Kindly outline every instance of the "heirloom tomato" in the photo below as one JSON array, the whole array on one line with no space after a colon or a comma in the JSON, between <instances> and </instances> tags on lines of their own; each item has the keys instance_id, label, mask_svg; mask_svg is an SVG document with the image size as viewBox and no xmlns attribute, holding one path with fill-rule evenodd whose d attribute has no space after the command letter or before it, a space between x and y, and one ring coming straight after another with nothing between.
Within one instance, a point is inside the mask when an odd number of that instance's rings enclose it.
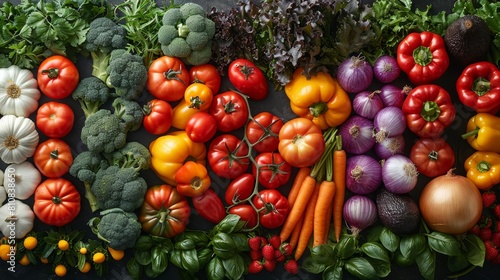
<instances>
[{"instance_id":1,"label":"heirloom tomato","mask_svg":"<svg viewBox=\"0 0 500 280\"><path fill-rule=\"evenodd\" d=\"M217 94L220 88L221 82L222 80L215 66L211 64L201 64L203 65L192 66L189 70L190 79L191 83L200 83L204 84L210 88L213 94Z\"/></svg>"},{"instance_id":2,"label":"heirloom tomato","mask_svg":"<svg viewBox=\"0 0 500 280\"><path fill-rule=\"evenodd\" d=\"M252 167L252 171L254 176L258 179L259 183L266 188L274 189L279 187L285 184L289 181L291 174L291 165L284 160L282 156L278 153L272 152L259 153L255 158L255 163Z\"/></svg>"},{"instance_id":3,"label":"heirloom tomato","mask_svg":"<svg viewBox=\"0 0 500 280\"><path fill-rule=\"evenodd\" d=\"M177 101L183 98L186 89L190 82L188 70L183 62L178 58L166 56L161 56L152 62L148 70L147 89L155 98L167 101Z\"/></svg>"},{"instance_id":4,"label":"heirloom tomato","mask_svg":"<svg viewBox=\"0 0 500 280\"><path fill-rule=\"evenodd\" d=\"M278 149L281 156L291 165L298 168L311 166L318 161L325 149L325 143L321 129L309 119L300 117L289 120L285 123L279 133L279 144Z\"/></svg>"},{"instance_id":5,"label":"heirloom tomato","mask_svg":"<svg viewBox=\"0 0 500 280\"><path fill-rule=\"evenodd\" d=\"M419 138L413 145L410 152L410 158L415 165L420 173L429 177L435 177L446 174L455 164L455 154L450 144L447 143L444 138L438 137L440 138Z\"/></svg>"},{"instance_id":6,"label":"heirloom tomato","mask_svg":"<svg viewBox=\"0 0 500 280\"><path fill-rule=\"evenodd\" d=\"M193 161L188 161L184 164L177 170L175 174L176 188L179 193L184 196L193 197L201 195L210 187L211 181L206 168L204 165Z\"/></svg>"},{"instance_id":7,"label":"heirloom tomato","mask_svg":"<svg viewBox=\"0 0 500 280\"><path fill-rule=\"evenodd\" d=\"M185 130L188 136L193 142L202 143L207 142L214 137L217 131L217 125L216 121L213 116L206 112L200 112L202 111L196 113L188 119L187 124L186 122Z\"/></svg>"},{"instance_id":8,"label":"heirloom tomato","mask_svg":"<svg viewBox=\"0 0 500 280\"><path fill-rule=\"evenodd\" d=\"M246 130L246 135L249 142L257 152L272 152L278 150L279 139L278 137L280 129L281 129L284 123L282 119L276 116L269 112L261 112L255 116L247 123Z\"/></svg>"},{"instance_id":9,"label":"heirloom tomato","mask_svg":"<svg viewBox=\"0 0 500 280\"><path fill-rule=\"evenodd\" d=\"M232 134L223 134L212 140L207 153L208 162L212 170L220 177L233 179L243 174L247 169L250 161L248 157L249 149L247 144Z\"/></svg>"},{"instance_id":10,"label":"heirloom tomato","mask_svg":"<svg viewBox=\"0 0 500 280\"><path fill-rule=\"evenodd\" d=\"M55 138L51 138L39 144L36 149L33 158L34 164L43 175L49 178L57 178L62 176L67 173L69 169L73 162L73 158L70 146L64 141L60 139Z\"/></svg>"},{"instance_id":11,"label":"heirloom tomato","mask_svg":"<svg viewBox=\"0 0 500 280\"><path fill-rule=\"evenodd\" d=\"M237 129L244 126L248 119L249 113L247 102L243 96L236 92L232 91L227 91L222 93L215 95L211 105L209 113L214 117L217 123L218 130L224 132L229 132Z\"/></svg>"},{"instance_id":12,"label":"heirloom tomato","mask_svg":"<svg viewBox=\"0 0 500 280\"><path fill-rule=\"evenodd\" d=\"M40 90L48 97L54 99L62 99L69 96L76 88L79 82L79 73L75 64L67 58L61 55L54 55L45 59L40 65L38 69L37 79Z\"/></svg>"},{"instance_id":13,"label":"heirloom tomato","mask_svg":"<svg viewBox=\"0 0 500 280\"><path fill-rule=\"evenodd\" d=\"M145 194L144 201L140 209L138 218L140 223L142 224L142 230L154 236L161 236L167 238L171 238L184 231L188 222L191 211L186 197L180 195L174 187L165 184L150 187Z\"/></svg>"},{"instance_id":14,"label":"heirloom tomato","mask_svg":"<svg viewBox=\"0 0 500 280\"><path fill-rule=\"evenodd\" d=\"M198 196L192 198L192 202L194 207L198 212L200 216L213 223L219 223L226 215L226 211L222 202L217 193L213 189L209 188L202 195Z\"/></svg>"},{"instance_id":15,"label":"heirloom tomato","mask_svg":"<svg viewBox=\"0 0 500 280\"><path fill-rule=\"evenodd\" d=\"M228 205L233 205L233 204L246 199L251 196L254 190L255 184L255 178L253 174L248 173L244 173L231 181L227 187L225 193L225 200Z\"/></svg>"},{"instance_id":16,"label":"heirloom tomato","mask_svg":"<svg viewBox=\"0 0 500 280\"><path fill-rule=\"evenodd\" d=\"M263 190L258 193L260 194L253 197L253 203L258 210L259 208L260 223L263 227L267 228L272 229L276 228L282 225L285 220L287 216L289 211L289 207L288 200L278 190L272 189Z\"/></svg>"},{"instance_id":17,"label":"heirloom tomato","mask_svg":"<svg viewBox=\"0 0 500 280\"><path fill-rule=\"evenodd\" d=\"M257 100L261 100L267 97L268 93L268 83L264 74L254 63L248 60L243 58L239 58L231 62L228 68L228 77L230 81L234 86L237 90L246 95L251 99Z\"/></svg>"},{"instance_id":18,"label":"heirloom tomato","mask_svg":"<svg viewBox=\"0 0 500 280\"><path fill-rule=\"evenodd\" d=\"M148 132L156 135L166 133L170 128L172 123L173 113L171 105L167 102L163 100L157 99L153 99L148 102L144 107L144 111L143 126Z\"/></svg>"},{"instance_id":19,"label":"heirloom tomato","mask_svg":"<svg viewBox=\"0 0 500 280\"><path fill-rule=\"evenodd\" d=\"M71 130L73 126L74 122L74 113L72 109L66 104L54 101L49 102L45 103L38 108L36 118L36 125L40 131L48 137L53 138L60 138L66 136Z\"/></svg>"},{"instance_id":20,"label":"heirloom tomato","mask_svg":"<svg viewBox=\"0 0 500 280\"><path fill-rule=\"evenodd\" d=\"M256 211L251 205L245 204L240 204L231 207L228 212L231 214L239 215L240 219L240 220L245 222L245 227L248 229L254 228L257 225L258 215Z\"/></svg>"},{"instance_id":21,"label":"heirloom tomato","mask_svg":"<svg viewBox=\"0 0 500 280\"><path fill-rule=\"evenodd\" d=\"M62 178L49 178L44 181L36 188L34 196L34 202L33 209L36 216L45 224L53 226L62 226L69 223L79 214L81 205L80 193L70 181Z\"/></svg>"}]
</instances>

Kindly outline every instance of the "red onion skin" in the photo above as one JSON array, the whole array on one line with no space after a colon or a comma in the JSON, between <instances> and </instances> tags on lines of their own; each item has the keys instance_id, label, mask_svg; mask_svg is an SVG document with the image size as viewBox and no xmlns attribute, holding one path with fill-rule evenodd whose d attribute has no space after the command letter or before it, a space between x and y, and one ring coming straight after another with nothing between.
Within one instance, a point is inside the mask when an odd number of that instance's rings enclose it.
<instances>
[{"instance_id":1,"label":"red onion skin","mask_svg":"<svg viewBox=\"0 0 500 280\"><path fill-rule=\"evenodd\" d=\"M391 56L387 55L383 55L378 58L374 63L373 68L374 75L376 79L383 83L389 83L393 81L399 77L401 70L395 58Z\"/></svg>"},{"instance_id":2,"label":"red onion skin","mask_svg":"<svg viewBox=\"0 0 500 280\"><path fill-rule=\"evenodd\" d=\"M394 137L403 134L406 128L406 119L404 114L400 108L393 106L389 106L391 107L386 107L381 110L377 114L374 119L374 124L376 133L375 136L377 142L381 142L385 140L386 137Z\"/></svg>"},{"instance_id":3,"label":"red onion skin","mask_svg":"<svg viewBox=\"0 0 500 280\"><path fill-rule=\"evenodd\" d=\"M403 134L393 137L389 137L385 138L385 140L379 143L375 143L374 147L373 149L376 155L381 159L386 159L390 157L391 156L398 154L403 154L405 150L405 140Z\"/></svg>"},{"instance_id":4,"label":"red onion skin","mask_svg":"<svg viewBox=\"0 0 500 280\"><path fill-rule=\"evenodd\" d=\"M344 204L343 211L343 215L344 219L352 231L353 235L357 235L361 231L372 225L377 221L378 217L377 208L375 202L369 198L363 195L354 195L346 200Z\"/></svg>"},{"instance_id":5,"label":"red onion skin","mask_svg":"<svg viewBox=\"0 0 500 280\"><path fill-rule=\"evenodd\" d=\"M386 84L381 87L380 91L379 96L383 103L385 107L394 106L400 108L402 108L402 106L407 95L411 90L411 86L405 86L402 88L399 87L391 84Z\"/></svg>"},{"instance_id":6,"label":"red onion skin","mask_svg":"<svg viewBox=\"0 0 500 280\"><path fill-rule=\"evenodd\" d=\"M418 176L418 172L416 167L411 160L407 157L403 155L394 155L385 160L382 167L382 177L384 185L387 191L397 194L404 194L408 193L414 189L416 185ZM395 173L402 177L394 177Z\"/></svg>"},{"instance_id":7,"label":"red onion skin","mask_svg":"<svg viewBox=\"0 0 500 280\"><path fill-rule=\"evenodd\" d=\"M375 139L372 137L374 128L373 121L367 118L355 115L352 115L343 123L338 127L338 132L342 139L342 146L344 150L348 153L353 154L363 154L367 152L374 147L375 143Z\"/></svg>"},{"instance_id":8,"label":"red onion skin","mask_svg":"<svg viewBox=\"0 0 500 280\"><path fill-rule=\"evenodd\" d=\"M373 69L371 65L361 56L353 56L343 61L338 67L337 72L337 79L341 87L346 91L350 93L356 93L367 89L371 85L373 78Z\"/></svg>"},{"instance_id":9,"label":"red onion skin","mask_svg":"<svg viewBox=\"0 0 500 280\"><path fill-rule=\"evenodd\" d=\"M353 111L357 114L361 116L369 119L373 119L378 112L384 107L384 105L381 99L378 95L379 91L369 92L371 91L361 91L355 95L352 105L353 107Z\"/></svg>"},{"instance_id":10,"label":"red onion skin","mask_svg":"<svg viewBox=\"0 0 500 280\"><path fill-rule=\"evenodd\" d=\"M367 155L355 155L347 158L346 169L346 186L348 190L356 194L368 194L373 192L379 188L382 183L382 167L379 162L372 157Z\"/></svg>"}]
</instances>

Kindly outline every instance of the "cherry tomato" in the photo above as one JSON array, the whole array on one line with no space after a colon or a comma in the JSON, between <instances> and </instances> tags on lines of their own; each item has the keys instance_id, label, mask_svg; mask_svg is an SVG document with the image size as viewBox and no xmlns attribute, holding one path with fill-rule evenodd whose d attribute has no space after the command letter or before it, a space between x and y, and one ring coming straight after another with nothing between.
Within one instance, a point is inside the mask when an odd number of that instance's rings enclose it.
<instances>
[{"instance_id":1,"label":"cherry tomato","mask_svg":"<svg viewBox=\"0 0 500 280\"><path fill-rule=\"evenodd\" d=\"M455 160L455 154L450 144L449 144L442 138L419 138L413 145L410 152L410 158L416 166L419 173L429 177L434 177L445 174L454 166Z\"/></svg>"},{"instance_id":2,"label":"cherry tomato","mask_svg":"<svg viewBox=\"0 0 500 280\"><path fill-rule=\"evenodd\" d=\"M279 152L286 162L295 167L307 167L312 165L318 161L325 149L325 143L321 129L310 120L306 118L299 117L290 120L285 123L279 133L279 140L280 140L278 148Z\"/></svg>"},{"instance_id":3,"label":"cherry tomato","mask_svg":"<svg viewBox=\"0 0 500 280\"><path fill-rule=\"evenodd\" d=\"M41 105L37 111L36 120L36 124L39 130L48 137L53 138L60 138L66 136L71 130L74 124L74 113L72 109L66 104L54 101L50 101Z\"/></svg>"},{"instance_id":4,"label":"cherry tomato","mask_svg":"<svg viewBox=\"0 0 500 280\"><path fill-rule=\"evenodd\" d=\"M148 70L147 89L155 98L167 101L177 101L183 98L185 90L189 84L190 80L189 77L189 73L184 63L178 58L166 56L161 56L152 62Z\"/></svg>"},{"instance_id":5,"label":"cherry tomato","mask_svg":"<svg viewBox=\"0 0 500 280\"><path fill-rule=\"evenodd\" d=\"M207 142L214 137L217 131L217 124L213 116L208 113L199 111L192 116L188 120L186 124L185 130L188 136L193 142L202 143Z\"/></svg>"},{"instance_id":6,"label":"cherry tomato","mask_svg":"<svg viewBox=\"0 0 500 280\"><path fill-rule=\"evenodd\" d=\"M212 140L207 153L207 159L212 170L220 177L233 179L243 174L247 170L249 163L248 153L249 151L247 144L232 134L223 134Z\"/></svg>"},{"instance_id":7,"label":"cherry tomato","mask_svg":"<svg viewBox=\"0 0 500 280\"><path fill-rule=\"evenodd\" d=\"M192 202L194 207L202 217L211 222L217 224L226 216L226 212L222 201L217 194L213 189L209 188L202 195L198 196L192 198Z\"/></svg>"},{"instance_id":8,"label":"cherry tomato","mask_svg":"<svg viewBox=\"0 0 500 280\"><path fill-rule=\"evenodd\" d=\"M272 152L278 150L279 138L278 139L279 132L282 127L284 123L282 119L276 116L269 112L261 112L255 116L248 123L246 127L246 132L247 138L249 142L257 152Z\"/></svg>"},{"instance_id":9,"label":"cherry tomato","mask_svg":"<svg viewBox=\"0 0 500 280\"><path fill-rule=\"evenodd\" d=\"M176 188L179 193L184 196L193 197L201 195L209 188L211 184L211 180L209 176L206 168L203 164L192 161L187 161L182 167L177 170L175 174Z\"/></svg>"},{"instance_id":10,"label":"cherry tomato","mask_svg":"<svg viewBox=\"0 0 500 280\"><path fill-rule=\"evenodd\" d=\"M61 55L54 55L45 59L40 65L38 69L37 79L40 90L48 97L54 99L62 99L68 97L75 89L79 81L79 73L75 64L67 58Z\"/></svg>"},{"instance_id":11,"label":"cherry tomato","mask_svg":"<svg viewBox=\"0 0 500 280\"><path fill-rule=\"evenodd\" d=\"M254 208L251 206L247 204L240 204L230 208L228 212L231 214L235 214L239 216L241 220L246 222L245 227L249 229L253 228L257 225L258 215Z\"/></svg>"},{"instance_id":12,"label":"cherry tomato","mask_svg":"<svg viewBox=\"0 0 500 280\"><path fill-rule=\"evenodd\" d=\"M38 145L33 156L33 160L35 165L43 175L49 178L58 178L62 176L67 173L70 167L73 162L73 157L71 153L71 149L69 145L64 141L60 139L55 138L51 138L43 142Z\"/></svg>"},{"instance_id":13,"label":"cherry tomato","mask_svg":"<svg viewBox=\"0 0 500 280\"><path fill-rule=\"evenodd\" d=\"M248 198L253 193L255 185L255 178L253 174L245 173L240 176L232 180L227 187L225 193L225 200L228 205L232 205L236 202L244 200Z\"/></svg>"},{"instance_id":14,"label":"cherry tomato","mask_svg":"<svg viewBox=\"0 0 500 280\"><path fill-rule=\"evenodd\" d=\"M157 135L166 133L170 129L172 122L173 114L173 110L170 104L163 100L158 99L154 99L150 101L144 107L144 112L143 125L146 130L150 133Z\"/></svg>"},{"instance_id":15,"label":"cherry tomato","mask_svg":"<svg viewBox=\"0 0 500 280\"><path fill-rule=\"evenodd\" d=\"M267 190L263 190L258 193L260 194L253 197L253 203L257 209L260 209L259 213L260 219L260 223L263 227L267 228L272 229L279 227L283 224L289 212L289 207L288 200L278 191L274 189L269 189Z\"/></svg>"},{"instance_id":16,"label":"cherry tomato","mask_svg":"<svg viewBox=\"0 0 500 280\"><path fill-rule=\"evenodd\" d=\"M206 85L211 89L213 94L217 94L220 88L221 82L221 77L218 72L216 67L211 64L201 64L203 65L192 66L189 70L190 79L191 83L202 83Z\"/></svg>"},{"instance_id":17,"label":"cherry tomato","mask_svg":"<svg viewBox=\"0 0 500 280\"><path fill-rule=\"evenodd\" d=\"M289 181L291 174L291 165L287 163L279 153L271 152L259 153L255 158L255 162L259 167L259 168L254 164L252 167L253 176L257 177L258 172L258 180L260 184L266 188L274 189L279 187L285 184Z\"/></svg>"},{"instance_id":18,"label":"cherry tomato","mask_svg":"<svg viewBox=\"0 0 500 280\"><path fill-rule=\"evenodd\" d=\"M239 58L231 62L228 68L228 77L230 81L235 87L237 90L246 95L251 99L257 100L261 100L267 97L268 93L268 84L265 76L261 70L252 62L248 60L243 58Z\"/></svg>"},{"instance_id":19,"label":"cherry tomato","mask_svg":"<svg viewBox=\"0 0 500 280\"><path fill-rule=\"evenodd\" d=\"M243 96L233 91L225 91L227 92L220 93L214 96L210 109L209 113L214 117L217 123L218 130L224 132L229 132L237 129L243 127L247 121L249 114L247 102Z\"/></svg>"}]
</instances>

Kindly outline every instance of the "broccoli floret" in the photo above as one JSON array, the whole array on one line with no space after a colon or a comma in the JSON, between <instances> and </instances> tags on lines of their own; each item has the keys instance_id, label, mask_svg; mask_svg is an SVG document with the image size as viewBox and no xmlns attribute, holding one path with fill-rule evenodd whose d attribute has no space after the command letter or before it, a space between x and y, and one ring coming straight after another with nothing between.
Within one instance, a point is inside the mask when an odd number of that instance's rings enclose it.
<instances>
[{"instance_id":1,"label":"broccoli floret","mask_svg":"<svg viewBox=\"0 0 500 280\"><path fill-rule=\"evenodd\" d=\"M98 238L107 242L110 247L119 250L123 250L134 247L136 241L139 237L141 232L141 225L138 221L138 217L134 213L126 212L121 209L111 209L101 212L101 218L94 218L89 221L89 225L91 226L93 232L97 234Z\"/></svg>"},{"instance_id":2,"label":"broccoli floret","mask_svg":"<svg viewBox=\"0 0 500 280\"><path fill-rule=\"evenodd\" d=\"M172 9L168 9L164 14L162 18L162 23L163 25L167 25L176 26L183 21L183 16L179 8L170 8Z\"/></svg>"},{"instance_id":3,"label":"broccoli floret","mask_svg":"<svg viewBox=\"0 0 500 280\"><path fill-rule=\"evenodd\" d=\"M191 49L189 45L184 38L177 37L168 45L166 47L166 55L172 56L180 58L184 58L188 57L191 53Z\"/></svg>"},{"instance_id":4,"label":"broccoli floret","mask_svg":"<svg viewBox=\"0 0 500 280\"><path fill-rule=\"evenodd\" d=\"M178 37L177 29L174 26L170 25L162 25L159 30L158 33L158 42L162 45L167 45L171 43L174 38Z\"/></svg>"},{"instance_id":5,"label":"broccoli floret","mask_svg":"<svg viewBox=\"0 0 500 280\"><path fill-rule=\"evenodd\" d=\"M147 187L146 181L141 177L135 168L122 168L116 165L112 165L105 169L100 169L97 173L94 181L91 187L92 191L96 197L100 209L104 210L114 208L120 208L127 212L131 212L141 206L143 202Z\"/></svg>"},{"instance_id":6,"label":"broccoli floret","mask_svg":"<svg viewBox=\"0 0 500 280\"><path fill-rule=\"evenodd\" d=\"M119 49L111 52L108 70L109 75L106 84L110 87L115 89L116 95L129 100L134 100L138 98L146 87L147 77L147 69L144 64L142 56L132 54L123 49Z\"/></svg>"},{"instance_id":7,"label":"broccoli floret","mask_svg":"<svg viewBox=\"0 0 500 280\"><path fill-rule=\"evenodd\" d=\"M210 40L209 39L207 33L203 32L190 32L186 38L185 40L190 47L192 51L197 51L202 49L205 48Z\"/></svg>"},{"instance_id":8,"label":"broccoli floret","mask_svg":"<svg viewBox=\"0 0 500 280\"><path fill-rule=\"evenodd\" d=\"M109 90L107 86L103 81L98 78L94 76L90 76L81 80L75 90L73 91L72 96L73 99L79 102L82 109L86 118L98 111L100 107L107 101L110 95Z\"/></svg>"},{"instance_id":9,"label":"broccoli floret","mask_svg":"<svg viewBox=\"0 0 500 280\"><path fill-rule=\"evenodd\" d=\"M127 33L124 27L105 17L101 17L93 20L89 26L89 30L86 35L86 39L84 45L85 49L90 52L92 60L92 75L100 79L105 82L107 77L107 69L110 57L111 50L125 48L128 42L126 38Z\"/></svg>"},{"instance_id":10,"label":"broccoli floret","mask_svg":"<svg viewBox=\"0 0 500 280\"><path fill-rule=\"evenodd\" d=\"M190 17L195 15L199 15L205 17L206 17L206 13L204 9L201 5L192 2L188 2L182 5L181 5L179 9L182 15L182 18L185 20Z\"/></svg>"},{"instance_id":11,"label":"broccoli floret","mask_svg":"<svg viewBox=\"0 0 500 280\"><path fill-rule=\"evenodd\" d=\"M99 154L93 153L89 151L83 151L74 158L71 167L70 165L69 173L74 177L78 179L83 182L85 189L85 196L88 201L93 212L99 209L96 198L91 190L91 186L95 179L95 176L98 170L107 168L109 165L107 161Z\"/></svg>"},{"instance_id":12,"label":"broccoli floret","mask_svg":"<svg viewBox=\"0 0 500 280\"><path fill-rule=\"evenodd\" d=\"M151 161L151 155L147 147L142 144L138 142L132 141L133 142L128 142L125 146L117 150L111 154L105 154L110 164L123 168L134 168L138 172L149 169Z\"/></svg>"},{"instance_id":13,"label":"broccoli floret","mask_svg":"<svg viewBox=\"0 0 500 280\"><path fill-rule=\"evenodd\" d=\"M188 28L189 32L204 32L206 28L206 20L205 22L206 17L198 15L194 15L192 16L187 18L185 24L186 27Z\"/></svg>"},{"instance_id":14,"label":"broccoli floret","mask_svg":"<svg viewBox=\"0 0 500 280\"><path fill-rule=\"evenodd\" d=\"M207 44L203 49L196 51L192 51L191 55L186 58L186 63L190 65L201 65L209 62L211 58L212 53L211 48L211 44Z\"/></svg>"},{"instance_id":15,"label":"broccoli floret","mask_svg":"<svg viewBox=\"0 0 500 280\"><path fill-rule=\"evenodd\" d=\"M207 18L205 20L205 32L206 32L208 37L211 39L214 37L216 30L215 24L211 19Z\"/></svg>"},{"instance_id":16,"label":"broccoli floret","mask_svg":"<svg viewBox=\"0 0 500 280\"><path fill-rule=\"evenodd\" d=\"M118 116L124 123L127 131L134 131L139 129L142 124L143 119L144 115L142 106L137 102L133 100L128 100L118 97L113 100L112 106L114 109L114 114Z\"/></svg>"},{"instance_id":17,"label":"broccoli floret","mask_svg":"<svg viewBox=\"0 0 500 280\"><path fill-rule=\"evenodd\" d=\"M110 153L122 147L126 144L127 131L125 125L117 115L113 114L110 110L105 109L101 109L87 118L81 131L81 140L87 147L89 151L96 153L102 153L100 152Z\"/></svg>"}]
</instances>

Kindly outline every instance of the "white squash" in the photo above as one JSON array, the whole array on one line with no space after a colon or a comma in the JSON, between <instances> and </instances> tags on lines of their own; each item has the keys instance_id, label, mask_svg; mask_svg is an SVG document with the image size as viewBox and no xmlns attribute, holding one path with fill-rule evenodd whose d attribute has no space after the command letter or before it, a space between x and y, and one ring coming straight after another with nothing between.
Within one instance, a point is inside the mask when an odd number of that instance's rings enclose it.
<instances>
[{"instance_id":1,"label":"white squash","mask_svg":"<svg viewBox=\"0 0 500 280\"><path fill-rule=\"evenodd\" d=\"M32 196L42 179L42 176L40 172L30 161L25 161L19 164L11 164L5 168L5 173L3 183L4 188L8 190L12 187L15 192L14 194L17 199L24 200Z\"/></svg>"},{"instance_id":2,"label":"white squash","mask_svg":"<svg viewBox=\"0 0 500 280\"><path fill-rule=\"evenodd\" d=\"M39 90L37 82L32 72L14 65L7 68L0 68L0 115L13 115L27 117L32 113L38 109L38 101L41 95Z\"/></svg>"},{"instance_id":3,"label":"white squash","mask_svg":"<svg viewBox=\"0 0 500 280\"><path fill-rule=\"evenodd\" d=\"M0 207L0 229L4 236L8 237L14 234L16 239L24 238L33 228L33 226L35 215L31 208L26 204L18 200L9 200L9 202Z\"/></svg>"},{"instance_id":4,"label":"white squash","mask_svg":"<svg viewBox=\"0 0 500 280\"><path fill-rule=\"evenodd\" d=\"M20 163L24 161L29 157L33 156L39 141L39 135L35 128L35 124L31 119L23 117L17 117L13 115L6 115L0 118L0 157L2 161L8 164L15 163Z\"/></svg>"}]
</instances>

